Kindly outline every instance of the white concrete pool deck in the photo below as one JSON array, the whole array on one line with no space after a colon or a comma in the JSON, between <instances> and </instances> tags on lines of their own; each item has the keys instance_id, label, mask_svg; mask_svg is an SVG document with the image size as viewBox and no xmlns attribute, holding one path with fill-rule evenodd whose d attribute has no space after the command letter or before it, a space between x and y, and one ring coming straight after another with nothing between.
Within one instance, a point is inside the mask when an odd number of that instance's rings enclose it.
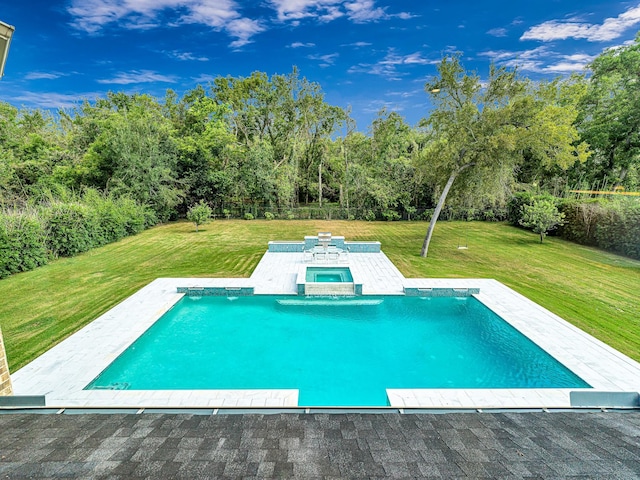
<instances>
[{"instance_id":1,"label":"white concrete pool deck","mask_svg":"<svg viewBox=\"0 0 640 480\"><path fill-rule=\"evenodd\" d=\"M304 254L266 252L250 278L161 278L154 281L73 335L13 374L12 379L15 395L45 395L47 407L135 407L139 408L198 407L298 407L298 390L181 390L159 391L124 390L82 390L107 366L184 295L176 293L177 287L254 287L255 294L296 294L296 279ZM406 287L431 288L480 288L480 293L474 296L592 386L591 392L640 392L640 364L620 353L495 280L479 279L406 279L383 253L375 253L351 253L347 264L356 280L363 282L363 295L401 295ZM570 393L577 389L397 389L386 390L391 406L402 408L571 408Z\"/></svg>"}]
</instances>

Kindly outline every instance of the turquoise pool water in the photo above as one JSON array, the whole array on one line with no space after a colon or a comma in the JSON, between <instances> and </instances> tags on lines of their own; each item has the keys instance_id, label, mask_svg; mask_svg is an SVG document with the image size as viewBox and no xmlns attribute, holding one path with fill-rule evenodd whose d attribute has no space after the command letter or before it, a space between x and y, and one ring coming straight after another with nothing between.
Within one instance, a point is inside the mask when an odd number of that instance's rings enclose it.
<instances>
[{"instance_id":1,"label":"turquoise pool water","mask_svg":"<svg viewBox=\"0 0 640 480\"><path fill-rule=\"evenodd\" d=\"M353 278L348 267L307 267L306 272L306 281L319 283L330 282L338 283L353 282Z\"/></svg>"},{"instance_id":2,"label":"turquoise pool water","mask_svg":"<svg viewBox=\"0 0 640 480\"><path fill-rule=\"evenodd\" d=\"M356 297L342 300L295 297L254 296L231 298L219 297L183 298L86 388L120 388L150 390L173 389L298 389L300 406L387 406L386 388L589 388L587 384L474 298Z\"/></svg>"}]
</instances>

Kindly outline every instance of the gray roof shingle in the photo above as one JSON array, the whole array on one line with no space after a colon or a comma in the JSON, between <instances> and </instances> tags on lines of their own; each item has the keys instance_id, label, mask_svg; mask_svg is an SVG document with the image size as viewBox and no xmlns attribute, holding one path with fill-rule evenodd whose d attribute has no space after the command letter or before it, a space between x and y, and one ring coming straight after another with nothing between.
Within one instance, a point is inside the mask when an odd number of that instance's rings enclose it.
<instances>
[{"instance_id":1,"label":"gray roof shingle","mask_svg":"<svg viewBox=\"0 0 640 480\"><path fill-rule=\"evenodd\" d=\"M271 478L561 478L640 479L640 411L629 412L473 413L368 414L364 413L320 414L247 414L243 415L131 414L42 415L21 413L0 415L0 478Z\"/></svg>"}]
</instances>

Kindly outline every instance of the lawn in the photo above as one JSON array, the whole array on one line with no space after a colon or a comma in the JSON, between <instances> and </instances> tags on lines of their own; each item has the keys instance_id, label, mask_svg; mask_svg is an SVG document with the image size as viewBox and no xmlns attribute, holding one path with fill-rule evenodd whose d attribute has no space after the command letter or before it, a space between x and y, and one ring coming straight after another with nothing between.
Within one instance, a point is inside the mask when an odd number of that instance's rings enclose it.
<instances>
[{"instance_id":1,"label":"lawn","mask_svg":"<svg viewBox=\"0 0 640 480\"><path fill-rule=\"evenodd\" d=\"M12 371L16 370L158 277L249 277L271 240L297 240L320 231L330 231L349 240L380 240L383 250L406 277L467 278L494 278L505 284L636 360L640 360L640 262L550 237L540 244L538 235L500 223L468 222L441 222L437 225L428 259L420 258L419 252L428 224L420 222L273 221L217 220L203 226L197 234L192 223L178 222L153 228L138 235L73 258L60 259L38 269L0 280L5 293L0 306L0 322ZM467 250L457 249L460 244L469 246Z\"/></svg>"}]
</instances>

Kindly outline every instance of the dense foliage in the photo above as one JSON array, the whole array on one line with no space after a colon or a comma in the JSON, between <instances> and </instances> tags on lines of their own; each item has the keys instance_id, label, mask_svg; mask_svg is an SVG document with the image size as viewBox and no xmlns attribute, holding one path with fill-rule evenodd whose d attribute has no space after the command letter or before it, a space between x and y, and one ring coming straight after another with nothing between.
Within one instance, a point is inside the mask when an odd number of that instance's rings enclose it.
<instances>
[{"instance_id":1,"label":"dense foliage","mask_svg":"<svg viewBox=\"0 0 640 480\"><path fill-rule=\"evenodd\" d=\"M562 217L562 222L554 233L563 238L583 245L594 246L633 258L640 259L640 201L625 199L610 200L600 199L579 199L574 197L562 199L555 198L547 194L535 194L528 192L524 192L515 195L509 202L507 216L510 223L527 227L536 232L534 225L526 221L524 213L528 211L537 203L545 203L558 210Z\"/></svg>"},{"instance_id":2,"label":"dense foliage","mask_svg":"<svg viewBox=\"0 0 640 480\"><path fill-rule=\"evenodd\" d=\"M136 203L127 197L104 196L92 189L87 189L84 195L63 200L57 199L43 202L40 206L6 211L0 214L0 279L14 273L30 270L47 263L49 259L61 256L71 256L139 232L155 222L155 217L146 207Z\"/></svg>"},{"instance_id":3,"label":"dense foliage","mask_svg":"<svg viewBox=\"0 0 640 480\"><path fill-rule=\"evenodd\" d=\"M257 72L247 77L217 77L208 87L198 86L180 97L170 89L163 100L140 94L111 93L92 102L85 100L71 111L52 112L22 108L0 101L0 277L33 268L56 256L73 255L116 240L154 224L185 216L195 205L207 205L218 218L411 220L464 219L503 220L507 215L512 223L519 224L524 197L509 201L518 191L543 193L555 198L571 198L570 190L580 188L638 190L640 179L638 130L640 89L636 79L640 61L640 38L635 43L602 53L591 65L592 75L542 83L530 82L516 71L493 67L486 83L475 73L466 71L456 56L442 59L438 75L425 86L434 108L417 127L409 126L399 113L382 109L365 133L358 131L348 109L327 104L319 85L301 77L295 68L290 74L270 76ZM568 222L560 231L565 237L636 256L638 201L568 204L561 208Z\"/></svg>"},{"instance_id":4,"label":"dense foliage","mask_svg":"<svg viewBox=\"0 0 640 480\"><path fill-rule=\"evenodd\" d=\"M560 235L567 239L583 244L595 246L633 258L640 259L640 201L629 201L581 202L573 200L564 202L562 209L566 217L566 223L560 230Z\"/></svg>"}]
</instances>

